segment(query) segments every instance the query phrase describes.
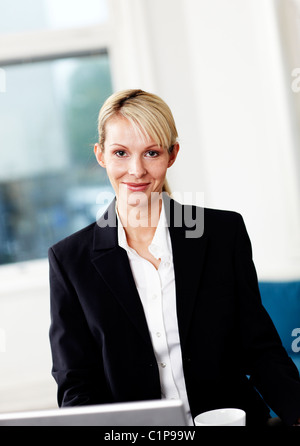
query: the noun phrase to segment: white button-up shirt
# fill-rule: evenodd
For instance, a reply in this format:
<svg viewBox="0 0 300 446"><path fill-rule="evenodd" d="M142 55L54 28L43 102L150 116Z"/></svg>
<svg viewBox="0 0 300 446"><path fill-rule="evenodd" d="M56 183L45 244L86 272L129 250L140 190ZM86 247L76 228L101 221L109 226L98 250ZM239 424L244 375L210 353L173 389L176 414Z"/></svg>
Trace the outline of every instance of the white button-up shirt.
<svg viewBox="0 0 300 446"><path fill-rule="evenodd" d="M118 245L126 250L137 289L142 303L148 326L159 370L162 399L181 399L185 408L189 424L193 426L183 372L182 357L177 320L175 280L171 241L166 219L164 207L162 202L161 216L152 241L148 248L150 253L157 259L161 260L158 270L150 262L139 255L135 250L128 246L125 231L118 216Z"/></svg>

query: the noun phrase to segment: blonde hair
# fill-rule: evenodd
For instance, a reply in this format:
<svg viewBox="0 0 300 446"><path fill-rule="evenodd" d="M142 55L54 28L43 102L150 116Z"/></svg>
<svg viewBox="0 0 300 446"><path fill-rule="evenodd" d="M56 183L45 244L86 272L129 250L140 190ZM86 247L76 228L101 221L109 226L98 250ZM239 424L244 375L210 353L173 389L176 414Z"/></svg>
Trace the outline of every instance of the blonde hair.
<svg viewBox="0 0 300 446"><path fill-rule="evenodd" d="M173 149L174 145L177 141L178 135L173 115L168 105L158 96L139 89L128 89L112 94L105 102L100 110L98 118L98 126L99 144L102 150L104 150L105 136L105 126L108 120L116 115L120 115L129 120L139 133L146 137L150 138L160 146L166 148L170 154ZM165 179L163 190L170 193L170 189Z"/></svg>

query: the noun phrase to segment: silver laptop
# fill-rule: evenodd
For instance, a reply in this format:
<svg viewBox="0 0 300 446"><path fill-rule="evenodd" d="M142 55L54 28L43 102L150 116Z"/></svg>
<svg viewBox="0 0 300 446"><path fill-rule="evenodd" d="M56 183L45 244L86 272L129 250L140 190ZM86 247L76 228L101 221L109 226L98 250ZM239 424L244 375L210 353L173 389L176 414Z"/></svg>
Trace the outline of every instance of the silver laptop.
<svg viewBox="0 0 300 446"><path fill-rule="evenodd" d="M149 401L134 402L87 406L35 411L7 413L8 414L0 414L0 426L187 426L187 421L182 402L179 400L153 400Z"/></svg>

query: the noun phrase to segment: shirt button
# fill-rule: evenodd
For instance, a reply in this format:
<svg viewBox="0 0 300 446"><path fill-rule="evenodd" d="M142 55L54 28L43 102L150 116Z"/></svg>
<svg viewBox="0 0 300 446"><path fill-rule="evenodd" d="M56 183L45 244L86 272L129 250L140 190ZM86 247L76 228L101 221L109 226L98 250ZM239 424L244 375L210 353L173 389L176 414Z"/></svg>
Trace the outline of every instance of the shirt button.
<svg viewBox="0 0 300 446"><path fill-rule="evenodd" d="M162 366L160 367L165 368L166 367L166 363L163 362L159 364Z"/></svg>
<svg viewBox="0 0 300 446"><path fill-rule="evenodd" d="M157 299L157 294L153 294L152 297L153 300Z"/></svg>
<svg viewBox="0 0 300 446"><path fill-rule="evenodd" d="M161 333L160 332L156 332L156 336L159 337L161 336Z"/></svg>

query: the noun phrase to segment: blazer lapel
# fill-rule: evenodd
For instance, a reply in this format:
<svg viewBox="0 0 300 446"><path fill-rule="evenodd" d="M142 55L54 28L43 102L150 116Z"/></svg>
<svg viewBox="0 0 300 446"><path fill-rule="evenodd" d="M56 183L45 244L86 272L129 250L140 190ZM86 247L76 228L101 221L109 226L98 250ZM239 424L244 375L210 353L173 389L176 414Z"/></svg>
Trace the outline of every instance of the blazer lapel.
<svg viewBox="0 0 300 446"><path fill-rule="evenodd" d="M93 254L91 259L96 269L102 278L139 332L143 337L148 345L152 345L144 312L131 270L127 254L123 248L119 247L117 235L117 220L115 210L115 199L95 226ZM197 238L190 238L186 235L192 229L186 225L184 213L188 208L164 196L165 208L171 237L176 287L176 300L179 331L182 347L186 340L204 264L207 242L207 238L203 235Z"/></svg>
<svg viewBox="0 0 300 446"><path fill-rule="evenodd" d="M117 230L117 220L115 210L115 199L109 207L106 212L96 224L94 232L94 241L93 252L91 260L99 274L136 328L143 337L148 345L152 345L143 308L134 280L126 251L118 245Z"/></svg>
<svg viewBox="0 0 300 446"><path fill-rule="evenodd" d="M186 226L184 212L191 212L191 207L184 206L171 200L169 213L169 225L172 244L174 269L175 274L176 290L177 315L178 321L179 331L182 347L184 347L186 341L196 299L202 274L204 264L207 245L207 237L204 235L194 238L189 238L189 233L192 229ZM200 217L202 221L203 214Z"/></svg>

